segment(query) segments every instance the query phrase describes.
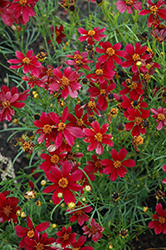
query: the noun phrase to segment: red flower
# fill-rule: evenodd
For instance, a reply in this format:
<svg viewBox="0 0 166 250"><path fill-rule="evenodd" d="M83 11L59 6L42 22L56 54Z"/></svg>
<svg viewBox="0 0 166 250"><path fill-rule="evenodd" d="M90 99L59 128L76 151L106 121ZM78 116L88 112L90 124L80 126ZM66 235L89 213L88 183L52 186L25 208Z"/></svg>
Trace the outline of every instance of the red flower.
<svg viewBox="0 0 166 250"><path fill-rule="evenodd" d="M26 75L30 70L32 74L37 78L40 72L41 63L38 61L36 56L34 54L32 57L33 51L34 50L29 50L26 54L26 58L22 52L18 51L15 52L16 56L19 59L11 59L7 61L7 62L15 64L21 64L19 65L12 65L8 68L14 69L17 69L23 67L23 71Z"/></svg>
<svg viewBox="0 0 166 250"><path fill-rule="evenodd" d="M99 171L100 174L104 173L103 172L104 167L101 161L101 159L97 158L97 157L96 155L92 155L92 160L94 161L87 161L88 165L87 164L86 169L90 172L91 172L95 173Z"/></svg>
<svg viewBox="0 0 166 250"><path fill-rule="evenodd" d="M52 168L53 167L59 168L59 165L58 164L62 165L64 161L65 154L60 152L59 148L55 150L50 152L50 155L44 153L40 155L41 159L45 160L40 166L40 168L44 170L44 172L50 171Z"/></svg>
<svg viewBox="0 0 166 250"><path fill-rule="evenodd" d="M166 41L166 27L162 29L155 28L157 29L154 29L154 33L151 32L150 34L161 44L163 41Z"/></svg>
<svg viewBox="0 0 166 250"><path fill-rule="evenodd" d="M49 238L47 237L47 233L39 234L39 233L35 228L34 239L28 238L30 237L25 237L24 240L26 245L28 245L28 248L25 250L52 250L57 249L56 247L52 247L49 245L55 242L55 239L53 238Z"/></svg>
<svg viewBox="0 0 166 250"><path fill-rule="evenodd" d="M67 204L71 202L74 202L75 204L75 197L72 191L78 191L82 189L82 187L75 183L80 180L82 176L82 172L81 170L77 170L70 174L71 168L71 164L67 161L65 161L62 166L62 172L57 168L53 168L51 169L51 173L46 173L47 179L52 182L54 183L54 184L48 187L43 190L44 193L49 193L55 190L52 197L54 204L59 204L59 203L61 200L62 195L63 195L64 201ZM62 194L60 198L60 196L59 193Z"/></svg>
<svg viewBox="0 0 166 250"><path fill-rule="evenodd" d="M100 238L102 237L102 232L103 232L105 228L101 227L98 222L97 224L94 218L93 218L90 223L90 226L89 227L86 225L82 227L82 231L83 230L85 235L89 235L87 236L90 237L92 236L92 240L95 242L97 242L99 239Z"/></svg>
<svg viewBox="0 0 166 250"><path fill-rule="evenodd" d="M56 33L56 41L58 44L62 43L62 39L67 36L63 33L64 29L62 23L59 28L55 27L52 27L52 32L55 32L51 35L52 37L53 38ZM51 39L50 39L46 42L49 43L51 42Z"/></svg>
<svg viewBox="0 0 166 250"><path fill-rule="evenodd" d="M90 96L95 97L97 96L98 97L98 101L97 102L101 108L102 111L105 111L107 107L107 103L108 95L110 92L111 91L116 88L116 84L112 82L111 83L108 87L107 85L108 85L107 81L103 81L105 82L100 83L99 88L95 87L90 87L88 90L88 91L90 94ZM91 86L93 86L92 83Z"/></svg>
<svg viewBox="0 0 166 250"><path fill-rule="evenodd" d="M98 60L101 63L105 63L106 68L109 70L114 68L114 62L121 65L122 61L118 56L123 57L127 54L126 53L125 51L120 51L121 45L122 47L121 43L117 43L112 46L113 45L109 42L100 42L99 45L104 49L96 48L97 53L105 53L105 54L99 57Z"/></svg>
<svg viewBox="0 0 166 250"><path fill-rule="evenodd" d="M111 147L113 146L113 142L109 139L113 136L110 134L105 134L109 126L107 123L103 125L102 125L101 129L99 123L97 121L93 121L95 122L92 122L92 128L84 128L83 131L85 135L87 138L83 140L85 142L90 144L87 149L89 151L93 151L96 147L96 153L100 155L103 153L103 145L101 144L106 144Z"/></svg>
<svg viewBox="0 0 166 250"><path fill-rule="evenodd" d="M125 49L127 53L127 55L123 57L128 61L122 63L121 66L125 68L130 67L132 64L132 68L131 68L134 73L136 73L138 72L138 68L136 64L139 61L141 61L141 59L148 59L150 58L150 54L146 54L145 51L146 53L147 46L142 46L141 48L141 45L138 41L135 45L135 49L133 46L134 45L128 44L126 45ZM141 66L140 69L141 71Z"/></svg>
<svg viewBox="0 0 166 250"><path fill-rule="evenodd" d="M16 86L11 88L11 91L8 86L4 85L1 87L0 98L0 121L4 121L5 120L10 121L12 120L12 116L14 116L15 112L12 108L12 107L17 108L23 108L25 104L26 103L19 102L26 100L28 95L27 92L30 90L27 90L21 93L22 92L18 92L18 90L16 87Z"/></svg>
<svg viewBox="0 0 166 250"><path fill-rule="evenodd" d="M162 232L164 234L166 234L166 210L163 210L163 208L161 204L159 202L156 206L156 210L157 214L153 214L152 217L154 220L149 223L148 226L150 229L154 228L155 234L160 234Z"/></svg>
<svg viewBox="0 0 166 250"><path fill-rule="evenodd" d="M165 173L166 173L166 166L165 164L162 168ZM166 184L166 178L163 179L165 180L161 181L165 184Z"/></svg>
<svg viewBox="0 0 166 250"><path fill-rule="evenodd" d="M93 61L88 59L87 57L89 53L87 52L79 53L81 52L77 50L77 51L74 52L74 55L66 55L64 56L72 59L75 59L73 60L68 60L63 63L66 63L68 65L73 65L76 71L77 71L81 68L83 68L90 71L91 70L87 64L88 63L93 63Z"/></svg>
<svg viewBox="0 0 166 250"><path fill-rule="evenodd" d="M19 211L20 209L20 207L17 207L18 202L19 200L17 198L13 197L6 197L10 192L11 191L6 191L2 193L0 193L0 223L6 222L4 221L10 222L11 220L12 219L14 223L17 223L18 221L16 213L18 209Z"/></svg>
<svg viewBox="0 0 166 250"><path fill-rule="evenodd" d="M70 214L74 214L70 217L70 221L73 222L75 222L78 218L78 223L81 227L83 225L86 220L86 222L89 221L89 218L87 214L85 213L90 213L93 209L92 207L88 206L86 205L88 204L82 204L80 201L79 203L78 201L77 206L74 207L74 210L76 209L76 211L71 211L73 210L67 209L67 212Z"/></svg>
<svg viewBox="0 0 166 250"><path fill-rule="evenodd" d="M98 103L95 102L95 98L94 97L90 97L90 101L86 104L82 106L81 105L81 109L86 108L87 110L87 116L89 117L90 115L94 115L94 111L98 116L101 116L100 112L98 111L102 109L101 108Z"/></svg>
<svg viewBox="0 0 166 250"><path fill-rule="evenodd" d="M134 138L134 136L138 137L140 133L143 134L147 133L146 132L146 129L142 126L143 124L143 120L149 117L150 113L149 110L144 110L144 112L142 114L137 110L130 108L129 108L127 112L129 113L127 114L129 114L127 118L127 119L132 122L130 122L126 124L126 127L125 125L127 131L131 130L132 128L132 132L131 134Z"/></svg>
<svg viewBox="0 0 166 250"><path fill-rule="evenodd" d="M165 129L165 133L166 131L166 108L164 109L161 107L159 107L158 110L157 110L153 108L150 109L150 110L154 115L151 116L155 119L156 124L157 122L158 124L156 128L157 130L161 130L164 125Z"/></svg>
<svg viewBox="0 0 166 250"><path fill-rule="evenodd" d="M83 137L83 133L81 128L77 127L74 127L69 124L65 124L66 119L67 121L68 115L68 107L66 107L63 111L62 117L60 119L59 115L52 112L50 114L51 119L54 121L55 125L54 127L57 129L57 134L55 140L55 144L57 148L60 147L63 141L63 137L71 147L72 145L73 147L75 140L75 138L81 138Z"/></svg>
<svg viewBox="0 0 166 250"><path fill-rule="evenodd" d="M101 64L100 62L96 64L96 68L95 73L89 74L85 76L90 79L92 82L96 82L100 81L98 82L103 83L106 79L110 80L113 79L114 74L115 76L115 71L114 71L111 69L108 70L107 68L102 65Z"/></svg>
<svg viewBox="0 0 166 250"><path fill-rule="evenodd" d="M104 171L103 169L103 173L108 174L110 174L110 178L113 182L114 181L117 179L117 175L118 176L122 178L123 178L127 172L127 169L124 167L133 167L137 164L136 163L134 160L130 159L123 161L127 154L127 150L124 148L122 148L119 152L119 153L114 149L112 149L111 154L113 161L109 159L106 159L102 160L102 164L107 167L105 167Z"/></svg>
<svg viewBox="0 0 166 250"><path fill-rule="evenodd" d="M50 144L51 139L53 142L56 138L56 131L53 126L55 125L54 121L50 118L50 114L46 114L45 112L42 112L40 118L40 120L36 120L33 122L35 126L39 128L37 131L37 134L41 134L38 139L38 143L41 144L45 139L45 144L47 148Z"/></svg>
<svg viewBox="0 0 166 250"><path fill-rule="evenodd" d="M49 223L48 222L44 222L39 224L35 227L33 225L32 221L28 215L27 218L27 224L28 228L24 227L24 228L18 225L15 226L16 235L20 238L24 237L20 242L19 245L20 248L24 248L23 247L28 250L28 246L26 244L24 239L25 239L25 237L34 238L35 232L34 230L36 230L39 232L46 230L49 226Z"/></svg>
<svg viewBox="0 0 166 250"><path fill-rule="evenodd" d="M83 115L83 110L79 104L78 103L75 107L75 112L76 118L74 115L70 114L69 113L68 118L67 120L71 122L69 124L73 127L80 127L82 129L86 127L85 125L89 126L91 125L88 121L87 114Z"/></svg>
<svg viewBox="0 0 166 250"><path fill-rule="evenodd" d="M86 241L86 237L85 236L81 236L78 240L77 242L71 243L71 244L73 248L73 249L78 250L94 250L94 248L90 246L86 246L82 247ZM71 248L66 248L63 250L71 250Z"/></svg>
<svg viewBox="0 0 166 250"><path fill-rule="evenodd" d="M135 10L139 11L141 10L142 4L141 2L138 2L138 0L129 0L123 1L125 0L119 0L121 1L117 1L115 4L117 5L117 9L118 9L120 13L124 13L126 10L128 14L132 14L133 12L132 6Z"/></svg>
<svg viewBox="0 0 166 250"><path fill-rule="evenodd" d="M78 90L81 88L81 84L79 83L78 82L79 74L74 71L72 71L72 69L70 66L64 69L64 76L58 68L55 68L53 71L54 75L56 76L57 80L51 84L50 83L49 90L53 91L57 91L60 89L62 89L62 96L65 100L69 95L73 98L77 98L78 94Z"/></svg>
<svg viewBox="0 0 166 250"><path fill-rule="evenodd" d="M166 10L163 8L165 7L159 8L163 5L165 5L164 0L162 2L162 0L155 3L153 3L149 0L147 0L148 5L149 9L145 10L142 10L139 14L139 15L143 15L150 14L149 18L148 19L148 27L151 27L153 25L153 21L157 21L156 20L160 22L159 18L158 20L158 15L161 19L166 20Z"/></svg>
<svg viewBox="0 0 166 250"><path fill-rule="evenodd" d="M55 234L59 237L56 241L57 245L58 244L60 243L62 247L65 247L77 241L76 240L75 238L77 234L75 233L71 233L72 228L70 227L67 228L67 229L64 227L62 227L62 231L59 231Z"/></svg>
<svg viewBox="0 0 166 250"><path fill-rule="evenodd" d="M100 41L101 39L102 38L108 36L106 35L100 34L105 31L106 27L99 30L99 27L96 27L92 30L90 30L88 31L82 28L78 28L78 32L84 36L78 38L80 42L85 41L87 39L89 40L87 40L89 45L90 43L91 45L95 44L94 40L96 41Z"/></svg>
<svg viewBox="0 0 166 250"><path fill-rule="evenodd" d="M44 88L45 86L44 82L42 81L41 80L39 77L35 77L32 73L30 73L30 77L29 77L26 75L25 74L22 78L22 80L27 81L28 81L28 85L30 85L30 88L34 88L35 84L36 85L40 87Z"/></svg>

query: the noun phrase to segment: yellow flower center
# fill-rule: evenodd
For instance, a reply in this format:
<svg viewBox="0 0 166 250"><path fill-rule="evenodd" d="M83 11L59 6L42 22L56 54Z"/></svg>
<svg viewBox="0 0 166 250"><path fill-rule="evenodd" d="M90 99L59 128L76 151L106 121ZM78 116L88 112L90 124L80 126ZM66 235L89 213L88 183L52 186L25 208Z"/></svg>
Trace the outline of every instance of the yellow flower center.
<svg viewBox="0 0 166 250"><path fill-rule="evenodd" d="M3 208L2 212L7 216L10 216L8 215L12 212L12 208L9 206L7 206Z"/></svg>
<svg viewBox="0 0 166 250"><path fill-rule="evenodd" d="M158 120L163 121L165 118L164 114L160 113L161 114L158 114L157 118Z"/></svg>
<svg viewBox="0 0 166 250"><path fill-rule="evenodd" d="M135 53L134 54L132 57L134 61L136 61L140 60L140 55Z"/></svg>
<svg viewBox="0 0 166 250"><path fill-rule="evenodd" d="M95 35L95 31L94 30L90 30L88 33L89 36L92 37Z"/></svg>
<svg viewBox="0 0 166 250"><path fill-rule="evenodd" d="M134 3L133 2L132 0L126 0L126 5L130 6Z"/></svg>
<svg viewBox="0 0 166 250"><path fill-rule="evenodd" d="M66 188L68 185L68 180L67 179L63 177L64 178L62 178L58 181L58 185L63 188Z"/></svg>
<svg viewBox="0 0 166 250"><path fill-rule="evenodd" d="M54 32L56 33L56 37L60 37L59 36L61 33L58 31Z"/></svg>
<svg viewBox="0 0 166 250"><path fill-rule="evenodd" d="M115 54L115 50L114 49L110 47L111 48L107 48L106 50L106 54L110 55L108 56L113 56Z"/></svg>
<svg viewBox="0 0 166 250"><path fill-rule="evenodd" d="M58 132L60 130L64 130L66 126L67 125L62 122L61 121L58 125Z"/></svg>
<svg viewBox="0 0 166 250"><path fill-rule="evenodd" d="M83 214L83 210L81 209L77 211L76 210L76 214L79 216Z"/></svg>
<svg viewBox="0 0 166 250"><path fill-rule="evenodd" d="M102 168L102 165L100 160L97 160L95 163L95 167L100 168Z"/></svg>
<svg viewBox="0 0 166 250"><path fill-rule="evenodd" d="M142 118L140 117L136 117L134 121L136 125L138 125L142 123Z"/></svg>
<svg viewBox="0 0 166 250"><path fill-rule="evenodd" d="M136 89L138 86L138 84L134 82L132 82L132 86L131 84L132 89Z"/></svg>
<svg viewBox="0 0 166 250"><path fill-rule="evenodd" d="M27 2L27 0L21 0L19 1L20 5L25 5Z"/></svg>
<svg viewBox="0 0 166 250"><path fill-rule="evenodd" d="M74 59L81 60L82 58L82 56L78 54L75 54L74 57Z"/></svg>
<svg viewBox="0 0 166 250"><path fill-rule="evenodd" d="M65 233L62 237L64 241L65 239L65 241L69 239L69 234Z"/></svg>
<svg viewBox="0 0 166 250"><path fill-rule="evenodd" d="M115 168L119 168L121 166L121 162L117 160L117 162L116 160L113 164Z"/></svg>
<svg viewBox="0 0 166 250"><path fill-rule="evenodd" d="M92 227L91 225L90 230L92 233L93 234L95 234L97 232L97 228L93 226Z"/></svg>
<svg viewBox="0 0 166 250"><path fill-rule="evenodd" d="M78 119L77 121L77 125L80 126L84 125L83 124L83 123L82 119Z"/></svg>
<svg viewBox="0 0 166 250"><path fill-rule="evenodd" d="M79 250L79 248L74 248L71 250Z"/></svg>
<svg viewBox="0 0 166 250"><path fill-rule="evenodd" d="M101 69L97 69L95 72L96 75L98 76L102 76L103 74L103 70Z"/></svg>
<svg viewBox="0 0 166 250"><path fill-rule="evenodd" d="M131 79L126 79L125 82L128 88L129 86L129 89L132 85L132 83Z"/></svg>
<svg viewBox="0 0 166 250"><path fill-rule="evenodd" d="M28 151L31 147L31 143L29 142L24 142L22 146L24 150L24 151Z"/></svg>
<svg viewBox="0 0 166 250"><path fill-rule="evenodd" d="M60 158L56 155L52 155L54 156L51 156L51 162L54 163L58 163L59 159Z"/></svg>
<svg viewBox="0 0 166 250"><path fill-rule="evenodd" d="M43 244L39 242L38 242L36 246L36 249L39 250L44 250L45 246L44 248L44 244Z"/></svg>
<svg viewBox="0 0 166 250"><path fill-rule="evenodd" d="M77 60L76 63L77 66L79 66L83 65L83 62L81 60Z"/></svg>
<svg viewBox="0 0 166 250"><path fill-rule="evenodd" d="M100 91L100 95L104 95L103 96L106 94L106 90L105 89L101 89Z"/></svg>
<svg viewBox="0 0 166 250"><path fill-rule="evenodd" d="M143 144L143 138L140 136L139 136L134 139L134 143L137 145L139 145Z"/></svg>
<svg viewBox="0 0 166 250"><path fill-rule="evenodd" d="M68 78L66 77L62 77L62 80L61 78L62 85L66 86L69 85L69 81L70 82Z"/></svg>
<svg viewBox="0 0 166 250"><path fill-rule="evenodd" d="M46 72L46 73L49 77L54 76L53 71L52 69L48 69Z"/></svg>
<svg viewBox="0 0 166 250"><path fill-rule="evenodd" d="M2 102L2 106L5 108L6 108L10 107L10 103L7 99L6 101Z"/></svg>
<svg viewBox="0 0 166 250"><path fill-rule="evenodd" d="M25 64L29 64L30 63L30 59L26 57L21 61Z"/></svg>
<svg viewBox="0 0 166 250"><path fill-rule="evenodd" d="M51 125L47 124L45 126L44 124L43 131L45 134L50 134L52 132L52 128Z"/></svg>
<svg viewBox="0 0 166 250"><path fill-rule="evenodd" d="M155 5L153 6L152 7L151 5L150 10L153 15L156 15L156 13L158 10L157 6Z"/></svg>
<svg viewBox="0 0 166 250"><path fill-rule="evenodd" d="M117 115L118 111L116 108L112 108L109 113L110 113L111 116L115 117Z"/></svg>
<svg viewBox="0 0 166 250"><path fill-rule="evenodd" d="M159 217L159 223L164 224L165 222L165 218L163 217Z"/></svg>
<svg viewBox="0 0 166 250"><path fill-rule="evenodd" d="M33 238L34 236L34 230L30 230L27 232L27 236L30 238Z"/></svg>
<svg viewBox="0 0 166 250"><path fill-rule="evenodd" d="M29 81L33 81L37 79L36 78L34 75L32 75L29 80Z"/></svg>
<svg viewBox="0 0 166 250"><path fill-rule="evenodd" d="M98 133L94 136L97 141L100 142L102 141L102 134L100 133Z"/></svg>
<svg viewBox="0 0 166 250"><path fill-rule="evenodd" d="M89 107L92 109L96 108L96 105L94 101L90 101L88 104L88 108Z"/></svg>

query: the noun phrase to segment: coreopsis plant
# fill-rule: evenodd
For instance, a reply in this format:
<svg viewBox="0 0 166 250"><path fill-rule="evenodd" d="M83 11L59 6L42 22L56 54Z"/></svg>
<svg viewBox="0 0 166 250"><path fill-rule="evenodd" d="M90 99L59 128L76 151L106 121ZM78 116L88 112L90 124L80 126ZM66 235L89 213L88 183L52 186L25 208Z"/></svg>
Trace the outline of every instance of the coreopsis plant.
<svg viewBox="0 0 166 250"><path fill-rule="evenodd" d="M0 156L0 248L4 250L8 249L43 250L64 249L82 250L121 249L128 250L138 249L139 236L146 245L141 248L147 248L146 241L149 231L161 240L160 234L165 234L166 202L166 180L165 176L166 166L165 134L166 122L165 54L164 42L166 38L166 1L112 0L79 0L44 1L40 0L1 0L0 5L0 50L1 54L0 101L0 149L4 150ZM154 246L154 242L148 248L159 248L164 246ZM7 145L3 144L7 138ZM2 155L7 152L6 158Z"/></svg>

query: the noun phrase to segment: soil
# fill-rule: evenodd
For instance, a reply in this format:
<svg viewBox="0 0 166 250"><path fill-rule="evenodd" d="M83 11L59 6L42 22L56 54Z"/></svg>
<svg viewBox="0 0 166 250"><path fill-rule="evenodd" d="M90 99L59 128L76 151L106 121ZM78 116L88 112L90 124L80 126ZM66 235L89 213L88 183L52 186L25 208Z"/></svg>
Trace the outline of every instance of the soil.
<svg viewBox="0 0 166 250"><path fill-rule="evenodd" d="M149 250L166 249L166 235L163 234L157 235L152 234L149 230L146 230L146 232L140 235L135 239L132 240L129 244L131 250ZM11 131L7 132L1 132L3 129L7 129L9 124L8 122L4 121L5 122L0 122L0 153L3 156L8 158L12 162L16 156L18 152L18 148L13 146L8 138L12 133ZM27 166L29 161L26 156L26 153L23 153L22 155L18 157L14 164L14 172L13 176L21 169L19 168L24 169L25 166ZM6 75L10 73L10 71L0 65L0 87L5 84L6 84ZM37 53L39 52L39 48L42 42L42 38L39 36L35 42L31 45L36 54ZM8 67L8 62L7 64L6 60L2 54L0 52L0 62L6 66ZM148 201L151 205L155 207L156 201L156 200L152 198L150 199L152 200ZM5 170L6 166L5 162L3 165L0 161L0 169L1 169ZM85 2L83 2L82 9L85 15L86 9ZM5 41L3 37L0 37L0 43ZM10 83L10 87L14 87L14 83ZM92 9L94 9L94 5L92 3ZM81 0L78 4L80 5Z"/></svg>

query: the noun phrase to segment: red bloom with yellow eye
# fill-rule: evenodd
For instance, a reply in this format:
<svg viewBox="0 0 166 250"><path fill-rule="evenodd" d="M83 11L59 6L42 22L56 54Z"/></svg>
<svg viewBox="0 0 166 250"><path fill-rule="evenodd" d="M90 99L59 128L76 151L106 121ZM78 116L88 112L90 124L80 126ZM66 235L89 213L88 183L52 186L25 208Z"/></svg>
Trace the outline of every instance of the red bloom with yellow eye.
<svg viewBox="0 0 166 250"><path fill-rule="evenodd" d="M71 243L72 247L73 247L72 250L94 250L94 248L90 246L83 246L86 241L86 237L85 236L81 236L78 240L79 241ZM71 250L71 248L66 248L63 250Z"/></svg>
<svg viewBox="0 0 166 250"><path fill-rule="evenodd" d="M101 175L103 172L104 166L102 164L101 159L97 158L97 157L96 155L92 155L92 160L94 161L87 161L87 165L88 164L86 167L87 171L94 173L98 172L98 170Z"/></svg>
<svg viewBox="0 0 166 250"><path fill-rule="evenodd" d="M108 35L100 34L105 31L106 28L103 28L99 30L99 27L96 27L92 30L90 30L88 31L82 28L78 28L78 32L84 36L78 38L79 41L82 42L86 40L87 38L88 44L94 45L92 44L95 44L94 40L96 41L100 41L101 39L102 38L107 36Z"/></svg>
<svg viewBox="0 0 166 250"><path fill-rule="evenodd" d="M150 229L154 228L155 234L160 234L162 232L164 234L166 234L166 210L163 210L163 208L161 204L159 202L156 206L156 210L157 214L154 214L152 215L153 221L151 221L148 225L148 226Z"/></svg>
<svg viewBox="0 0 166 250"><path fill-rule="evenodd" d="M29 71L36 77L38 77L40 72L40 67L42 66L41 64L37 59L36 55L31 55L33 54L33 50L29 50L26 54L26 56L24 56L24 54L22 52L18 51L15 52L16 56L19 59L11 59L6 62L8 62L14 64L20 64L18 65L12 65L8 68L14 69L17 69L23 67L23 70L24 74L29 73Z"/></svg>
<svg viewBox="0 0 166 250"><path fill-rule="evenodd" d="M129 108L127 112L129 113L127 114L129 114L127 118L130 122L126 124L126 127L125 125L127 131L131 130L132 129L131 135L134 137L134 136L138 137L140 133L141 134L145 134L146 133L146 129L142 126L143 122L143 120L148 118L150 114L149 110L144 110L142 114L137 110L130 108Z"/></svg>
<svg viewBox="0 0 166 250"><path fill-rule="evenodd" d="M150 110L154 115L151 116L155 119L156 124L157 122L158 124L156 128L157 130L161 130L163 127L164 125L165 129L165 133L166 131L166 108L164 109L161 107L159 107L158 110L157 110L153 108L150 109Z"/></svg>
<svg viewBox="0 0 166 250"><path fill-rule="evenodd" d="M158 15L161 19L166 20L166 10L164 8L165 3L164 0L158 1L154 3L153 3L149 0L147 0L148 7L149 9L144 10L140 11L139 15L143 15L150 14L149 18L148 19L148 27L151 27L153 25L153 21L155 21L157 20L159 22L161 21L158 19Z"/></svg>
<svg viewBox="0 0 166 250"><path fill-rule="evenodd" d="M28 228L24 227L24 228L19 225L16 225L15 228L16 233L17 237L22 238L24 238L20 241L19 246L21 248L23 248L28 249L24 239L26 238L24 237L27 237L31 239L34 238L35 233L35 229L39 232L46 230L49 226L49 223L48 222L44 222L39 224L35 227L34 227L31 219L27 214L27 224Z"/></svg>
<svg viewBox="0 0 166 250"><path fill-rule="evenodd" d="M57 244L61 244L61 245L63 248L70 245L71 244L77 241L76 240L75 238L77 234L75 233L71 233L72 228L70 227L67 228L67 229L64 227L62 227L62 231L59 231L55 234L59 237L58 238L56 241Z"/></svg>
<svg viewBox="0 0 166 250"><path fill-rule="evenodd" d="M123 161L125 158L127 154L127 150L124 148L122 148L119 152L119 153L114 149L112 149L111 154L113 161L109 159L105 159L101 162L105 167L103 171L103 173L108 174L110 174L110 178L113 182L114 181L117 179L117 176L122 177L120 178L124 177L127 172L126 166L127 167L133 167L137 164L136 163L134 160L130 159Z"/></svg>
<svg viewBox="0 0 166 250"><path fill-rule="evenodd" d="M83 131L86 137L83 141L87 143L90 143L87 149L89 151L93 151L96 147L96 153L100 155L103 153L103 145L101 144L105 144L111 147L113 146L113 142L109 139L112 137L112 134L104 134L106 133L109 126L107 123L101 126L101 129L99 123L97 121L93 121L95 122L92 122L92 128L84 128Z"/></svg>
<svg viewBox="0 0 166 250"><path fill-rule="evenodd" d="M23 92L18 92L18 90L16 87L16 86L11 88L11 91L8 86L4 85L1 87L0 96L0 121L5 121L3 120L11 121L13 116L14 116L15 112L12 107L17 108L23 108L25 104L26 103L19 102L26 100L28 95L30 95L26 93L30 90L26 90Z"/></svg>
<svg viewBox="0 0 166 250"><path fill-rule="evenodd" d="M62 39L67 36L63 33L64 29L62 23L59 28L57 27L52 27L52 32L54 33L50 36L52 36L52 39L56 33L56 41L59 45L60 44L62 43ZM49 43L51 42L51 39L50 39L46 42Z"/></svg>
<svg viewBox="0 0 166 250"><path fill-rule="evenodd" d="M6 192L0 193L0 223L6 222L4 221L10 222L11 220L12 219L14 223L17 223L18 221L16 213L18 209L19 211L20 209L20 207L17 207L18 203L19 200L17 198L13 197L5 197L11 192L9 191L4 191Z"/></svg>
<svg viewBox="0 0 166 250"><path fill-rule="evenodd" d="M47 179L53 183L55 184L51 185L43 190L43 193L49 193L53 191L54 191L52 198L54 204L59 204L61 200L62 196L64 198L64 202L67 204L71 202L74 202L75 204L75 196L73 192L73 191L77 191L76 192L82 189L82 186L78 185L76 182L80 180L82 177L82 172L81 170L77 170L72 173L70 173L71 171L71 164L67 161L65 161L62 166L62 173L61 170L57 168L53 168L51 169L51 173L46 173Z"/></svg>
<svg viewBox="0 0 166 250"><path fill-rule="evenodd" d="M118 1L115 3L120 13L124 13L126 10L128 14L132 14L133 12L132 6L135 10L140 11L141 9L142 3L140 2L137 1L139 0L121 0L119 1Z"/></svg>
<svg viewBox="0 0 166 250"><path fill-rule="evenodd" d="M98 224L100 223L96 223L95 219L93 218L90 223L90 226L85 225L85 226L82 227L82 231L83 230L85 235L89 235L87 236L90 237L92 236L92 241L97 242L99 239L100 238L102 237L102 232L103 232L105 228L103 228L103 227Z"/></svg>
<svg viewBox="0 0 166 250"><path fill-rule="evenodd" d="M100 63L104 63L104 64L108 70L113 69L114 67L114 62L120 65L121 65L122 61L118 56L123 57L127 54L126 53L125 51L120 51L122 45L120 44L122 43L117 43L112 46L112 44L111 43L107 41L108 42L100 42L99 45L100 47L101 45L102 49L100 48L96 48L96 52L99 53L105 53L105 54L99 57L98 60Z"/></svg>

